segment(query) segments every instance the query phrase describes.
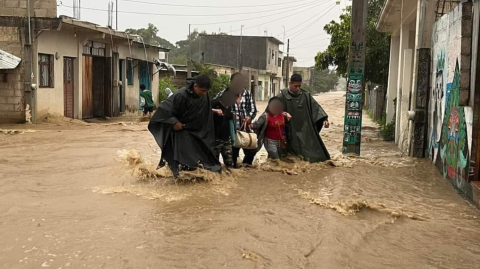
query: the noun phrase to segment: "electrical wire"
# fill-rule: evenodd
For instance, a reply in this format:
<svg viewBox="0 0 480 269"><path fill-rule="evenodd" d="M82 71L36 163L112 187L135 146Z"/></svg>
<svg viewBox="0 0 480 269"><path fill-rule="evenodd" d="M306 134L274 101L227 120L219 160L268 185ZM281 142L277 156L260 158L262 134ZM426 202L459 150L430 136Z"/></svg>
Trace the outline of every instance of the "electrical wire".
<svg viewBox="0 0 480 269"><path fill-rule="evenodd" d="M271 4L266 4L242 6L225 6L203 5L193 5L179 4L161 3L157 3L144 1L134 0L120 0L123 2L129 2L145 4L156 5L164 6L179 7L200 8L249 8L266 7L270 7L273 5ZM291 1L287 1L289 2L285 2L275 3L275 5L283 5L290 4L294 3ZM310 1L308 0L302 0L295 2L297 4L303 2Z"/></svg>
<svg viewBox="0 0 480 269"><path fill-rule="evenodd" d="M312 19L319 15L319 13L318 13L313 16L309 18L301 23L297 25L292 28L290 28L284 32L277 35L275 36L278 37L282 36L291 31L297 28L306 23Z"/></svg>
<svg viewBox="0 0 480 269"><path fill-rule="evenodd" d="M261 11L245 12L240 13L208 14L184 14L162 13L156 13L144 12L119 10L118 13L131 14L146 15L163 16L167 16L190 17L204 17L227 16L231 16L244 15L255 14L268 13L288 9L288 11L292 11L291 7L282 7L282 8L266 10ZM88 10L108 12L108 10L104 9L88 7L79 7L82 9ZM61 3L60 5L61 5L68 8L73 8L72 6L68 6ZM311 1L306 4L313 4L318 1L314 0L316 1ZM277 15L278 13L274 14L272 15Z"/></svg>
<svg viewBox="0 0 480 269"><path fill-rule="evenodd" d="M295 13L291 14L287 16L284 16L274 20L256 25L244 28L242 29L249 29L257 27L263 25L281 20L292 16L297 15L301 13L311 9L312 8L317 7L329 1L327 0L328 1L321 2L307 8ZM235 32L241 31L241 29L237 29L237 30L230 31L229 34ZM278 13L276 15L280 14L282 13ZM288 12L292 11L290 10L291 11L286 11ZM281 12L284 13L286 12Z"/></svg>
<svg viewBox="0 0 480 269"><path fill-rule="evenodd" d="M318 47L321 45L310 45L308 46L302 46L291 48L290 48L291 50L302 49L307 48Z"/></svg>
<svg viewBox="0 0 480 269"><path fill-rule="evenodd" d="M272 15L268 15L252 18L246 19L242 19L227 21L217 22L203 23L191 24L194 25L200 26L205 25L211 25L224 24L238 22L242 22L260 19L278 15L280 14L287 13L293 11L294 11L308 7L307 9L302 10L302 12L308 10L311 8L319 6L325 3L315 3L309 2L311 3L306 4L303 6L295 8L290 9L286 11L277 13ZM245 28L243 29L248 29L260 26L266 24L264 23L262 24L256 25L251 27ZM240 31L240 29L239 29L228 32L229 33L231 33ZM277 21L284 18L290 17L292 15L284 17L273 21ZM298 14L297 12L293 15ZM326 2L329 0L325 1Z"/></svg>
<svg viewBox="0 0 480 269"><path fill-rule="evenodd" d="M297 37L308 29L312 26L322 18L328 13L335 8L336 4L334 5L321 16L318 18L313 22L309 25L301 30L295 35L290 39L293 39Z"/></svg>
<svg viewBox="0 0 480 269"><path fill-rule="evenodd" d="M296 40L294 41L299 42L309 40L320 37L321 36L314 35L312 36L311 36L307 38ZM330 37L328 37L318 40L319 41L330 39Z"/></svg>

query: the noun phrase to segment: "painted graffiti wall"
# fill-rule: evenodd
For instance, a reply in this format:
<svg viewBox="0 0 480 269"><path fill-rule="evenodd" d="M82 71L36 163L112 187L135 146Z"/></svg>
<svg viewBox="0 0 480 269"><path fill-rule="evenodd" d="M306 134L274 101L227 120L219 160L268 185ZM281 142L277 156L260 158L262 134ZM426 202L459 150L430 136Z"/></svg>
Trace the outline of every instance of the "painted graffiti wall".
<svg viewBox="0 0 480 269"><path fill-rule="evenodd" d="M429 108L429 130L427 154L438 167L443 176L450 180L460 189L464 190L468 178L469 164L469 158L471 150L471 126L472 118L471 107L462 106L463 91L469 90L471 41L471 3L465 3L460 5L451 12L445 15L436 22L434 26L432 42L432 68L430 101Z"/></svg>

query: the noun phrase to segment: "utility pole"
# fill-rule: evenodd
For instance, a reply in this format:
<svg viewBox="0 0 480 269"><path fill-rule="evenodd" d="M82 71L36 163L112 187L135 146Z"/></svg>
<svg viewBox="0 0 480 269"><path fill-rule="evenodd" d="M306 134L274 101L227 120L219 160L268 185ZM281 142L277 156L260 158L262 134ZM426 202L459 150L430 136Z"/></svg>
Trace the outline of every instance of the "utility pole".
<svg viewBox="0 0 480 269"><path fill-rule="evenodd" d="M285 41L286 33L285 28L286 30L285 26L282 25L283 29L284 29L283 36L283 49L285 52Z"/></svg>
<svg viewBox="0 0 480 269"><path fill-rule="evenodd" d="M118 0L116 0L116 30L118 30Z"/></svg>
<svg viewBox="0 0 480 269"><path fill-rule="evenodd" d="M286 70L286 77L285 82L286 80L286 85L284 86L288 87L289 79L289 74L290 76L289 72L290 66L289 49L289 38L287 41L287 53Z"/></svg>
<svg viewBox="0 0 480 269"><path fill-rule="evenodd" d="M187 64L187 78L191 78L192 63L191 62L192 58L191 47L191 24L189 24L189 33L188 38L189 54L189 58Z"/></svg>
<svg viewBox="0 0 480 269"><path fill-rule="evenodd" d="M361 140L362 112L363 106L363 97L365 80L364 76L365 64L366 35L367 19L367 4L368 0L354 0L352 4L351 33L350 47L348 69L347 82L346 105L344 121L343 150L343 154L353 153L360 156Z"/></svg>
<svg viewBox="0 0 480 269"><path fill-rule="evenodd" d="M243 29L244 25L241 25L241 29L240 44L240 65L239 70L241 71L243 68L243 58L242 51L243 35Z"/></svg>

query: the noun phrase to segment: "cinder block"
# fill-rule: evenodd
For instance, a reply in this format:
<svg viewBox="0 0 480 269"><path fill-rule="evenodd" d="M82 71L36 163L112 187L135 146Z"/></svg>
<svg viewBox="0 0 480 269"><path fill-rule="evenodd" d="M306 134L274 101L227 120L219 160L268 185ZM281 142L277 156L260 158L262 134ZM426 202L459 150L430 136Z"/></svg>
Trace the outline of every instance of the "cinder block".
<svg viewBox="0 0 480 269"><path fill-rule="evenodd" d="M7 102L8 97L0 97L0 104L6 104Z"/></svg>
<svg viewBox="0 0 480 269"><path fill-rule="evenodd" d="M51 18L57 18L57 11L56 7L53 9L49 9L48 12L47 16Z"/></svg>
<svg viewBox="0 0 480 269"><path fill-rule="evenodd" d="M466 90L461 89L459 95L459 105L462 106L468 106L469 94L469 89L464 89Z"/></svg>
<svg viewBox="0 0 480 269"><path fill-rule="evenodd" d="M0 97L13 97L15 94L13 89L9 89L5 90L0 90Z"/></svg>
<svg viewBox="0 0 480 269"><path fill-rule="evenodd" d="M13 94L17 97L22 97L23 99L24 93L24 89L21 89L13 91L16 92Z"/></svg>
<svg viewBox="0 0 480 269"><path fill-rule="evenodd" d="M25 8L15 8L14 10L13 8L12 16L25 17L29 16L27 14L27 9Z"/></svg>
<svg viewBox="0 0 480 269"><path fill-rule="evenodd" d="M56 2L50 1L40 1L41 3L40 8L43 9L49 10L52 9L56 8Z"/></svg>
<svg viewBox="0 0 480 269"><path fill-rule="evenodd" d="M8 82L13 83L11 82L16 82L20 81L20 74L18 73L11 73L13 74L9 74L7 78Z"/></svg>
<svg viewBox="0 0 480 269"><path fill-rule="evenodd" d="M0 8L4 8L5 6L5 0L0 0Z"/></svg>
<svg viewBox="0 0 480 269"><path fill-rule="evenodd" d="M37 17L47 17L48 11L45 9L39 9L34 11L34 16Z"/></svg>
<svg viewBox="0 0 480 269"><path fill-rule="evenodd" d="M22 97L7 97L7 102L8 104L12 104L17 105L23 103Z"/></svg>
<svg viewBox="0 0 480 269"><path fill-rule="evenodd" d="M460 57L460 70L465 71L469 71L471 68L471 59L470 54L465 54L467 55L462 54Z"/></svg>
<svg viewBox="0 0 480 269"><path fill-rule="evenodd" d="M15 108L13 104L0 104L0 112L11 112L15 111Z"/></svg>
<svg viewBox="0 0 480 269"><path fill-rule="evenodd" d="M466 53L469 54L471 53L471 38L467 37L465 37L461 39L461 53L464 54Z"/></svg>
<svg viewBox="0 0 480 269"><path fill-rule="evenodd" d="M472 16L472 12L473 8L472 7L472 3L470 2L465 2L461 4L462 12L462 17L470 17Z"/></svg>
<svg viewBox="0 0 480 269"><path fill-rule="evenodd" d="M22 99L22 103L16 104L14 106L14 111L18 111L16 112L21 111L21 112L25 111L23 101Z"/></svg>
<svg viewBox="0 0 480 269"><path fill-rule="evenodd" d="M26 10L27 5L27 1L23 0L20 0L19 5L20 8L25 8Z"/></svg>
<svg viewBox="0 0 480 269"><path fill-rule="evenodd" d="M462 20L461 31L461 36L464 37L471 37L472 33L472 25L471 20Z"/></svg>
<svg viewBox="0 0 480 269"><path fill-rule="evenodd" d="M466 68L464 69L460 69L460 87L463 88L466 86L467 87L470 85L466 84L468 85L462 85L462 82L466 81L468 83L470 78L470 68Z"/></svg>
<svg viewBox="0 0 480 269"><path fill-rule="evenodd" d="M18 8L19 6L19 0L5 0L5 7L8 8Z"/></svg>

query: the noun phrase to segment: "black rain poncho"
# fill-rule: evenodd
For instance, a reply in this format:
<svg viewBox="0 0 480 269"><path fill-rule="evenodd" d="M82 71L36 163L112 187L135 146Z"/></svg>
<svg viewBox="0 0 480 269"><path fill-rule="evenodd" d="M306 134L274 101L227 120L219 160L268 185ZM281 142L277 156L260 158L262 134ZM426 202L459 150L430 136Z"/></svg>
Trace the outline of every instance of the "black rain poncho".
<svg viewBox="0 0 480 269"><path fill-rule="evenodd" d="M215 137L212 110L209 95L199 96L193 92L193 83L185 88L184 87L162 102L150 121L148 127L162 151L159 167L163 166L166 161L174 175L178 177L179 166L186 166L190 168L196 168L200 165L209 170L217 172L221 171L221 165L214 155ZM185 125L182 131L175 131L173 127L176 122L180 122Z"/></svg>
<svg viewBox="0 0 480 269"><path fill-rule="evenodd" d="M288 89L285 89L280 92L278 96L283 102L285 111L291 114L292 118L287 124L288 153L298 156L311 162L322 162L330 159L330 156L319 134L325 120L327 120L328 116L318 102L314 100L310 93L303 90L300 93L296 94L291 93Z"/></svg>

